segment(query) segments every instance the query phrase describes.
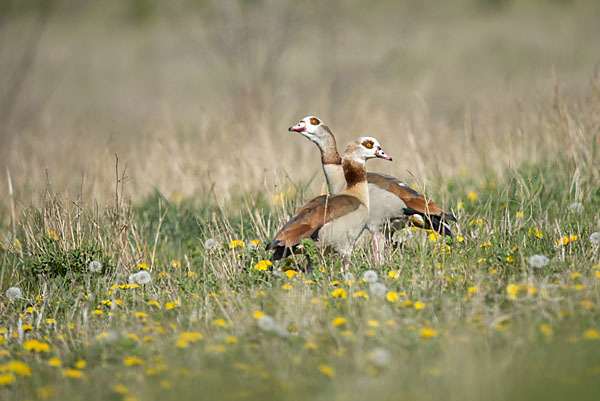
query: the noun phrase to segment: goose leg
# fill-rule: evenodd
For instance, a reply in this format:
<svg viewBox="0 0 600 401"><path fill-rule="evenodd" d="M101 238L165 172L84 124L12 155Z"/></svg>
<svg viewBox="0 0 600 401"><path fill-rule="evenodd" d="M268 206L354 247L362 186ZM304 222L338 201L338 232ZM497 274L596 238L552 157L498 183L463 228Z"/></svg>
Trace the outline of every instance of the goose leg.
<svg viewBox="0 0 600 401"><path fill-rule="evenodd" d="M374 252L374 261L376 265L381 265L383 262L382 246L381 245L382 237L380 233L377 233L373 235Z"/></svg>

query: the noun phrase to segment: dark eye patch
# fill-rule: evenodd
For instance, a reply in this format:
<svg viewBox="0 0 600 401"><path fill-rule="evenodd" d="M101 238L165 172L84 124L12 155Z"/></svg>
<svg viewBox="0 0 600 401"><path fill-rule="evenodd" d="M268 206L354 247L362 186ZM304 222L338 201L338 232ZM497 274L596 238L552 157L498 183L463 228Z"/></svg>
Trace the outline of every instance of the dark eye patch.
<svg viewBox="0 0 600 401"><path fill-rule="evenodd" d="M372 149L374 145L374 142L370 140L364 140L362 144L365 148L370 149Z"/></svg>
<svg viewBox="0 0 600 401"><path fill-rule="evenodd" d="M310 121L311 124L314 125L319 125L320 123L320 121L316 118L311 118Z"/></svg>

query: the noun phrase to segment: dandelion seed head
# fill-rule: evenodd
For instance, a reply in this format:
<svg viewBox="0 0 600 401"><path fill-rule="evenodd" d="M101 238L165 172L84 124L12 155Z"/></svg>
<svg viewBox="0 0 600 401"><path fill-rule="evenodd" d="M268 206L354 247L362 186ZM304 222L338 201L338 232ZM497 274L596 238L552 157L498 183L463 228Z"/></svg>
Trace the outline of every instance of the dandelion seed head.
<svg viewBox="0 0 600 401"><path fill-rule="evenodd" d="M22 298L22 293L19 287L11 287L7 289L5 294L9 301L11 301L11 302L18 298Z"/></svg>
<svg viewBox="0 0 600 401"><path fill-rule="evenodd" d="M589 240L592 245L600 245L600 232L595 232L590 235Z"/></svg>
<svg viewBox="0 0 600 401"><path fill-rule="evenodd" d="M381 297L385 296L387 292L386 286L384 284L375 282L370 285L370 291L374 296Z"/></svg>
<svg viewBox="0 0 600 401"><path fill-rule="evenodd" d="M574 202L569 206L569 210L574 213L578 213L579 214L584 212L584 207L582 203L578 202Z"/></svg>
<svg viewBox="0 0 600 401"><path fill-rule="evenodd" d="M368 270L363 274L363 278L364 278L366 282L371 283L376 283L378 279L378 277L377 273L373 270Z"/></svg>
<svg viewBox="0 0 600 401"><path fill-rule="evenodd" d="M91 273L96 273L101 272L101 271L103 267L101 262L94 260L89 263L88 268Z"/></svg>
<svg viewBox="0 0 600 401"><path fill-rule="evenodd" d="M145 270L142 270L137 273L133 274L130 275L128 279L130 284L134 284L143 285L149 283L151 280L151 276L149 272Z"/></svg>
<svg viewBox="0 0 600 401"><path fill-rule="evenodd" d="M546 266L548 264L549 260L546 256L537 254L530 257L529 257L528 261L530 266L534 268L542 268Z"/></svg>
<svg viewBox="0 0 600 401"><path fill-rule="evenodd" d="M257 321L258 328L266 332L270 332L273 331L276 326L276 324L273 318L267 315L262 315Z"/></svg>
<svg viewBox="0 0 600 401"><path fill-rule="evenodd" d="M372 358L370 358L373 364L379 367L383 367L389 365L391 361L391 356L390 352L386 349L382 347L378 347L373 350L370 356Z"/></svg>
<svg viewBox="0 0 600 401"><path fill-rule="evenodd" d="M206 240L204 244L205 249L212 251L216 250L219 246L219 242L216 240L212 238L210 238Z"/></svg>

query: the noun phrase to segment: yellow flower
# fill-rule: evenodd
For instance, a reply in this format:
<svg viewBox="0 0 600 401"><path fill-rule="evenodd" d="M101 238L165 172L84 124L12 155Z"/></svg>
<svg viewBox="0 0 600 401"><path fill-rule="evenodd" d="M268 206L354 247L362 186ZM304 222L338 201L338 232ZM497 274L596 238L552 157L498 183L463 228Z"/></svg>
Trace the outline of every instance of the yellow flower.
<svg viewBox="0 0 600 401"><path fill-rule="evenodd" d="M10 372L14 373L19 376L31 376L31 370L24 362L14 360L0 366L0 372Z"/></svg>
<svg viewBox="0 0 600 401"><path fill-rule="evenodd" d="M303 348L306 350L315 350L319 347L314 343L310 342L308 342L304 344Z"/></svg>
<svg viewBox="0 0 600 401"><path fill-rule="evenodd" d="M148 265L144 263L139 263L141 264L137 264L137 267L141 270L149 270Z"/></svg>
<svg viewBox="0 0 600 401"><path fill-rule="evenodd" d="M482 263L487 261L487 259L485 258L479 258L477 261L478 264Z"/></svg>
<svg viewBox="0 0 600 401"><path fill-rule="evenodd" d="M396 279L400 277L400 271L398 270L393 270L388 273L388 277L393 278L391 279Z"/></svg>
<svg viewBox="0 0 600 401"><path fill-rule="evenodd" d="M475 225L479 227L481 227L483 226L485 222L484 219L480 218L476 218L472 220L471 220L469 224L470 226L474 226Z"/></svg>
<svg viewBox="0 0 600 401"><path fill-rule="evenodd" d="M140 365L144 362L143 361L141 358L134 356L130 356L132 357L127 357L123 359L123 364L126 366L133 366Z"/></svg>
<svg viewBox="0 0 600 401"><path fill-rule="evenodd" d="M224 328L228 327L228 326L227 322L223 319L216 319L212 322L216 325Z"/></svg>
<svg viewBox="0 0 600 401"><path fill-rule="evenodd" d="M420 330L420 334L421 338L426 339L428 339L436 337L438 334L436 330L432 328L423 328Z"/></svg>
<svg viewBox="0 0 600 401"><path fill-rule="evenodd" d="M595 309L594 303L588 300L582 300L581 302L581 306L585 309L591 310Z"/></svg>
<svg viewBox="0 0 600 401"><path fill-rule="evenodd" d="M358 291L353 294L354 299L355 298L360 298L369 299L369 295L363 291Z"/></svg>
<svg viewBox="0 0 600 401"><path fill-rule="evenodd" d="M597 330L593 329L589 329L585 331L584 331L583 335L585 339L590 340L596 340L600 339L600 334Z"/></svg>
<svg viewBox="0 0 600 401"><path fill-rule="evenodd" d="M270 265L271 266L272 265L271 261L267 260L261 260L256 264L255 264L253 268L256 270L261 271L267 271Z"/></svg>
<svg viewBox="0 0 600 401"><path fill-rule="evenodd" d="M255 239L251 241L251 244L256 247L260 246L260 241L259 239Z"/></svg>
<svg viewBox="0 0 600 401"><path fill-rule="evenodd" d="M147 304L148 306L152 306L157 308L160 309L161 307L160 303L158 301L152 300L150 301L148 301Z"/></svg>
<svg viewBox="0 0 600 401"><path fill-rule="evenodd" d="M172 266L176 268L180 268L180 262L176 261L177 260L172 260L171 265L172 263Z"/></svg>
<svg viewBox="0 0 600 401"><path fill-rule="evenodd" d="M507 258L506 256L506 261L510 263L514 262L515 258L514 260L514 257L508 256Z"/></svg>
<svg viewBox="0 0 600 401"><path fill-rule="evenodd" d="M369 320L368 323L369 326L372 327L379 327L380 324L379 323L377 320Z"/></svg>
<svg viewBox="0 0 600 401"><path fill-rule="evenodd" d="M565 236L565 237L560 238L557 243L559 244L557 245L564 245L568 244L570 240L569 241L569 237Z"/></svg>
<svg viewBox="0 0 600 401"><path fill-rule="evenodd" d="M8 373L0 374L0 387L2 387L7 386L11 384L15 381L15 377L13 373L9 372Z"/></svg>
<svg viewBox="0 0 600 401"><path fill-rule="evenodd" d="M346 324L346 319L342 317L337 317L332 321L332 325L336 327L342 326Z"/></svg>
<svg viewBox="0 0 600 401"><path fill-rule="evenodd" d="M99 340L106 339L108 337L108 333L106 332L102 332L95 336L96 341L97 340Z"/></svg>
<svg viewBox="0 0 600 401"><path fill-rule="evenodd" d="M518 211L516 214L516 218L521 218L523 217L523 213L522 211Z"/></svg>
<svg viewBox="0 0 600 401"><path fill-rule="evenodd" d="M80 370L74 369L63 369L62 372L62 376L68 378L81 378L85 375Z"/></svg>
<svg viewBox="0 0 600 401"><path fill-rule="evenodd" d="M46 320L46 324L51 325L55 324L56 323L55 319L51 318L47 318Z"/></svg>
<svg viewBox="0 0 600 401"><path fill-rule="evenodd" d="M392 303L397 302L399 299L399 295L395 292L393 292L389 291L388 293L387 291L386 297L387 301L391 302Z"/></svg>
<svg viewBox="0 0 600 401"><path fill-rule="evenodd" d="M85 360L79 360L75 362L75 366L77 369L81 369L85 368L87 364Z"/></svg>
<svg viewBox="0 0 600 401"><path fill-rule="evenodd" d="M261 311L254 311L252 317L253 315L253 318L258 320L259 319L264 316L266 315Z"/></svg>
<svg viewBox="0 0 600 401"><path fill-rule="evenodd" d="M237 338L232 336L227 336L225 339L225 343L231 344L235 344L239 342Z"/></svg>
<svg viewBox="0 0 600 401"><path fill-rule="evenodd" d="M419 301L415 302L413 306L414 306L415 309L419 310L424 308L425 306L425 304Z"/></svg>
<svg viewBox="0 0 600 401"><path fill-rule="evenodd" d="M331 292L331 295L334 297L339 297L345 299L347 298L347 294L346 290L342 288L338 288Z"/></svg>
<svg viewBox="0 0 600 401"><path fill-rule="evenodd" d="M231 240L233 241L229 242L229 248L232 249L239 247L243 248L245 247L245 243L243 241L239 240Z"/></svg>
<svg viewBox="0 0 600 401"><path fill-rule="evenodd" d="M464 201L463 203L462 201L457 204L457 209L460 211L464 209Z"/></svg>
<svg viewBox="0 0 600 401"><path fill-rule="evenodd" d="M537 227L532 227L528 232L528 233L530 236L534 236L537 238L543 238L543 234L541 232Z"/></svg>
<svg viewBox="0 0 600 401"><path fill-rule="evenodd" d="M572 243L573 242L578 240L578 236L576 235L571 234L569 237L569 239Z"/></svg>
<svg viewBox="0 0 600 401"><path fill-rule="evenodd" d="M292 286L288 284L283 284L281 288L286 291L288 291L292 289L293 288Z"/></svg>
<svg viewBox="0 0 600 401"><path fill-rule="evenodd" d="M24 342L23 345L24 349L28 351L43 352L48 352L49 350L49 345L47 344L34 339Z"/></svg>
<svg viewBox="0 0 600 401"><path fill-rule="evenodd" d="M434 231L431 231L429 235L429 241L432 242L436 242L441 236L440 234Z"/></svg>
<svg viewBox="0 0 600 401"><path fill-rule="evenodd" d="M62 364L61 360L55 357L48 359L48 364L53 367L60 367Z"/></svg>
<svg viewBox="0 0 600 401"><path fill-rule="evenodd" d="M170 310L175 308L179 306L179 301L175 301L173 302L167 302L165 306L166 311L167 310Z"/></svg>
<svg viewBox="0 0 600 401"><path fill-rule="evenodd" d="M468 296L470 297L474 294L479 292L479 288L477 286L473 286L468 288Z"/></svg>
<svg viewBox="0 0 600 401"><path fill-rule="evenodd" d="M286 270L285 273L288 278L288 279L292 279L294 276L298 274L298 272L294 270L288 269L290 270Z"/></svg>
<svg viewBox="0 0 600 401"><path fill-rule="evenodd" d="M550 325L545 323L541 325L540 325L539 329L541 333L547 337L550 337L553 333L553 331Z"/></svg>
<svg viewBox="0 0 600 401"><path fill-rule="evenodd" d="M323 364L318 367L318 368L321 373L326 376L331 378L334 377L335 377L335 370L329 365Z"/></svg>
<svg viewBox="0 0 600 401"><path fill-rule="evenodd" d="M119 384L120 385L116 385L112 388L115 393L123 395L128 393L128 389L125 385Z"/></svg>
<svg viewBox="0 0 600 401"><path fill-rule="evenodd" d="M478 199L478 195L475 192L471 191L467 194L468 199L472 201L476 201Z"/></svg>
<svg viewBox="0 0 600 401"><path fill-rule="evenodd" d="M506 288L506 292L508 293L508 299L513 300L517 299L517 294L519 290L519 288L517 285L513 284L509 284Z"/></svg>
<svg viewBox="0 0 600 401"><path fill-rule="evenodd" d="M580 274L581 273L575 272L571 274L571 278L573 279L577 278L581 276Z"/></svg>

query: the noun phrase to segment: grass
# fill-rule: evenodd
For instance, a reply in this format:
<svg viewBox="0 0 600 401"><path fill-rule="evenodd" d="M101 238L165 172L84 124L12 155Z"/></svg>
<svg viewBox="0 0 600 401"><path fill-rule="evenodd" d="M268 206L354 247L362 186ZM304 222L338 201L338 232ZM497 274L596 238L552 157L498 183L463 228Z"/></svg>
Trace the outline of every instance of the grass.
<svg viewBox="0 0 600 401"><path fill-rule="evenodd" d="M3 3L0 55L0 82L13 89L0 93L0 165L6 174L0 193L0 400L290 399L305 400L403 399L412 400L596 399L600 388L600 247L589 240L600 228L600 86L595 2L465 1L446 6L419 2L330 2L326 4L281 2L133 2L75 7L65 1L41 14L12 2ZM398 233L403 245L389 247L384 266L374 266L369 235L362 237L353 255L349 276L342 274L338 258L306 243L317 269L307 274L294 269L305 257L268 266L264 245L302 203L325 189L315 147L284 129L311 112L328 121L338 138L338 146L366 132L378 138L395 163L367 165L402 178L459 217L452 239L439 238L430 232L408 229ZM130 275L145 269L152 276L149 284L128 284ZM529 260L534 254L548 257L547 265L536 269ZM372 286L362 275L375 269L380 285ZM21 54L25 40L36 44L34 54ZM8 288L19 287L23 298L8 299ZM102 272L89 272L93 259L102 263Z"/></svg>
<svg viewBox="0 0 600 401"><path fill-rule="evenodd" d="M410 238L401 247L391 248L386 264L376 270L386 289L382 297L361 276L374 265L367 238L355 253L349 279L339 271L340 263L333 255L314 253L321 267L312 273L284 272L281 265L265 271L253 267L269 256L261 247L251 247L252 239L263 244L299 202L296 196L273 205L249 193L237 211L206 201L170 202L158 193L136 206L117 199L115 205L102 210L47 192L42 207L26 208L17 224L17 236L2 239L2 287L19 286L24 299L2 300L2 399L147 399L174 398L256 399L265 398L326 399L394 398L407 399L525 399L577 397L591 400L599 389L600 359L598 309L600 302L600 249L587 239L598 228L598 189L596 183L572 178L573 165L568 161L550 160L543 164L525 165L508 175L493 177L473 188L468 176L455 179L448 187L448 205L457 211L459 235L446 242L425 231L408 229ZM152 276L151 284L126 286L128 274L146 268ZM549 265L537 270L527 262L534 253L549 257ZM86 266L92 259L103 261L103 272L90 274ZM578 187L584 211L573 208L572 187ZM23 361L32 372L22 376L8 361ZM279 329L272 331L256 317L271 316ZM204 248L209 237L217 241L216 250Z"/></svg>

